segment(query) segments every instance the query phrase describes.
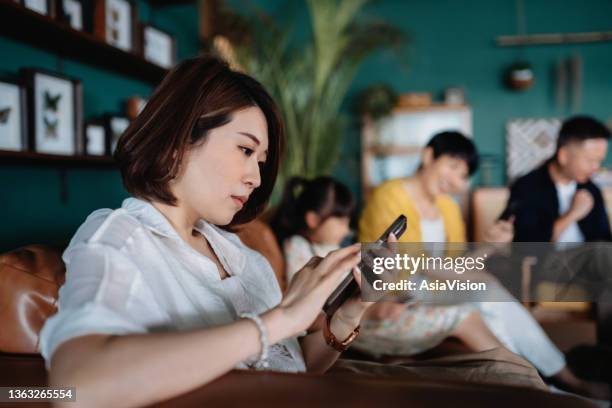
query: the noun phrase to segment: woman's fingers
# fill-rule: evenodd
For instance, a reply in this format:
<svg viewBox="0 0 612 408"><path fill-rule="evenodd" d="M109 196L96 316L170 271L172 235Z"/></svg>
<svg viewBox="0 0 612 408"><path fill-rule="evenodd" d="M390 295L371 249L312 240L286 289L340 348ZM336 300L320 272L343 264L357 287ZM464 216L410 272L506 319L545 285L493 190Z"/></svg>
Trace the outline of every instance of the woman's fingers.
<svg viewBox="0 0 612 408"><path fill-rule="evenodd" d="M313 256L307 263L305 266L307 267L316 268L324 258L317 256Z"/></svg>
<svg viewBox="0 0 612 408"><path fill-rule="evenodd" d="M347 271L351 270L358 265L361 259L361 255L359 251L355 254L351 254L347 256L335 265L324 277L324 281L329 281L336 282L335 286L340 283Z"/></svg>
<svg viewBox="0 0 612 408"><path fill-rule="evenodd" d="M359 252L361 248L361 244L357 243L350 246L339 249L331 252L323 259L319 265L320 268L322 268L322 272L324 273L332 268L336 264L348 256Z"/></svg>
<svg viewBox="0 0 612 408"><path fill-rule="evenodd" d="M352 271L353 275L359 287L361 288L361 273L358 267L357 266L352 269Z"/></svg>

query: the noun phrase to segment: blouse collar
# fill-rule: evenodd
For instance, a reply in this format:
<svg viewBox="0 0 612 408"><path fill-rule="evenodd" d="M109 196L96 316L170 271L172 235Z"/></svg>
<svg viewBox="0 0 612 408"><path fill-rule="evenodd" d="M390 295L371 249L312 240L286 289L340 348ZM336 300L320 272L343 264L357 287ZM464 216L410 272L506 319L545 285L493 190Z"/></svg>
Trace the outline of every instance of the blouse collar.
<svg viewBox="0 0 612 408"><path fill-rule="evenodd" d="M246 263L246 256L243 248L230 238L233 234L222 230L218 227L213 225L200 218L194 226L194 229L204 236L208 241L215 252L222 262L229 266L233 273L240 273L243 269ZM131 197L124 200L121 207L141 222L146 228L159 235L172 239L179 240L186 244L179 235L164 215L148 201L139 198Z"/></svg>

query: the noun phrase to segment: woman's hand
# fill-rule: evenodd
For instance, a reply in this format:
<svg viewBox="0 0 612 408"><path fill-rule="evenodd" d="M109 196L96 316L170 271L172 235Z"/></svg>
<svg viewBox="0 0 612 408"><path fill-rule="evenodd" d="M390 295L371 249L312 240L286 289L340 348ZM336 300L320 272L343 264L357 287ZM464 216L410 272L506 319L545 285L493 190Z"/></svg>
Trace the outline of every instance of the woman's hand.
<svg viewBox="0 0 612 408"><path fill-rule="evenodd" d="M321 311L324 303L340 283L348 271L354 269L361 259L360 244L350 246L330 252L325 258L313 257L295 276L289 285L283 299L277 309L283 312L288 331L287 337L295 335L309 327Z"/></svg>
<svg viewBox="0 0 612 408"><path fill-rule="evenodd" d="M335 313L335 317L345 323L345 324L354 328L358 326L367 309L373 306L377 302L362 301L361 295L347 300ZM356 267L353 271L354 276L360 288L362 287L362 273ZM397 243L397 239L394 234L390 234L386 242L392 244ZM391 303L394 309L404 309L406 305L395 303ZM382 252L392 252L383 248ZM385 255L380 256L393 256L392 254L388 253ZM390 303L388 302L379 302L382 303ZM378 304L375 308L379 308Z"/></svg>

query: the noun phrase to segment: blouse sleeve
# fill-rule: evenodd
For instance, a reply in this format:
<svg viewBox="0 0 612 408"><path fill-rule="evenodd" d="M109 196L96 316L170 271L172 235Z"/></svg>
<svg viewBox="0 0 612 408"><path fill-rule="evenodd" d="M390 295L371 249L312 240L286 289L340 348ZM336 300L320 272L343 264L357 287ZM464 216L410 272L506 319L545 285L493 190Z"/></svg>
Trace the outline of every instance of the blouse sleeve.
<svg viewBox="0 0 612 408"><path fill-rule="evenodd" d="M146 328L130 315L128 309L134 284L139 280L139 274L134 264L118 250L104 245L94 244L82 244L65 252L64 257L67 266L66 281L59 291L59 299L58 312L44 323L40 336L40 351L48 367L52 356L59 345L70 339L91 334L112 334L116 335L147 332Z"/></svg>

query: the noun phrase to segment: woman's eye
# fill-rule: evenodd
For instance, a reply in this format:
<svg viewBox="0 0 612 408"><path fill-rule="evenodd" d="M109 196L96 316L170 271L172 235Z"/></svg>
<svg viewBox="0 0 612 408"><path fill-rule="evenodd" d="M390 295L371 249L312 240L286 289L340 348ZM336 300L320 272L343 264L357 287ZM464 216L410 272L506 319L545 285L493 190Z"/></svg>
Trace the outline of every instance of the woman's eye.
<svg viewBox="0 0 612 408"><path fill-rule="evenodd" d="M247 157L251 156L254 152L254 150L247 147L240 147L240 148Z"/></svg>

